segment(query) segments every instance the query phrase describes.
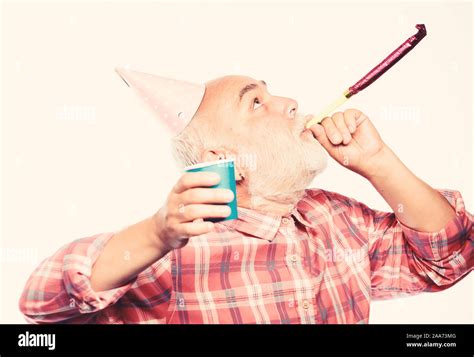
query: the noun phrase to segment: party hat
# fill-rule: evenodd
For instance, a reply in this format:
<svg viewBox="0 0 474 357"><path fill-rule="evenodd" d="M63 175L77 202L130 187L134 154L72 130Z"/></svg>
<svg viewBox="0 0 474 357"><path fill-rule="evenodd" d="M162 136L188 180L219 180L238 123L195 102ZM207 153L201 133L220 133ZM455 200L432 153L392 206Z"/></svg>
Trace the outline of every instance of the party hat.
<svg viewBox="0 0 474 357"><path fill-rule="evenodd" d="M134 89L135 91L148 105L161 122L168 128L172 135L178 135L187 125L191 120L196 112L204 96L205 88L205 84L198 84L167 78L119 67L115 69L127 85Z"/></svg>

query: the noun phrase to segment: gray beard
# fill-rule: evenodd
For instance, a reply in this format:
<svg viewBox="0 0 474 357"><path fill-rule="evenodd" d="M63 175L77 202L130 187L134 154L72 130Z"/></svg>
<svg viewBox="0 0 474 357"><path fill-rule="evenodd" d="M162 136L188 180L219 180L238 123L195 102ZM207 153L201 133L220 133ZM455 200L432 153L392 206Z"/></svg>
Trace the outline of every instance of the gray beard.
<svg viewBox="0 0 474 357"><path fill-rule="evenodd" d="M267 206L284 205L293 206L304 196L305 190L311 183L315 177L324 171L327 165L327 154L319 162L317 167L314 166L309 169L299 170L297 174L289 168L278 173L270 171L261 170L250 177L248 184L248 191L250 198L251 208L265 210ZM287 172L291 172L290 176Z"/></svg>

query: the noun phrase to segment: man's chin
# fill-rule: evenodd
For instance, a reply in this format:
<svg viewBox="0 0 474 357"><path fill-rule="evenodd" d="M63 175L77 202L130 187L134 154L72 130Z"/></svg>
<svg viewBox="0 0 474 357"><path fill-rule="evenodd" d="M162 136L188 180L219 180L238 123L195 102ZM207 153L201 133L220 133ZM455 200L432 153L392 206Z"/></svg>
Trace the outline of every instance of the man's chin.
<svg viewBox="0 0 474 357"><path fill-rule="evenodd" d="M318 143L319 146L314 150L312 150L312 154L310 154L307 162L309 162L307 166L309 170L314 177L325 171L327 167L328 163L328 155L327 153L322 146Z"/></svg>
<svg viewBox="0 0 474 357"><path fill-rule="evenodd" d="M288 191L293 192L301 191L307 189L311 184L316 177L323 172L324 172L327 166L327 160L323 159L323 160L313 167L309 169L302 171L297 177L299 178L293 184L288 187Z"/></svg>

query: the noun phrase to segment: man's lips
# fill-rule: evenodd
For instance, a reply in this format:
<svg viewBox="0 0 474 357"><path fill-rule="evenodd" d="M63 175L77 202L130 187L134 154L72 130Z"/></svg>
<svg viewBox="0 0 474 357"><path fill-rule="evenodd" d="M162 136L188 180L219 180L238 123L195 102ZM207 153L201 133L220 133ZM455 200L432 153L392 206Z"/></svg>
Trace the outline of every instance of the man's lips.
<svg viewBox="0 0 474 357"><path fill-rule="evenodd" d="M313 120L315 116L313 115L308 115L306 116L305 117L305 121L304 126L306 130L306 125L312 120Z"/></svg>
<svg viewBox="0 0 474 357"><path fill-rule="evenodd" d="M303 126L301 129L301 131L300 135L311 133L312 135L312 131L308 128L306 128L307 123L313 119L315 117L312 115L307 115L304 117Z"/></svg>
<svg viewBox="0 0 474 357"><path fill-rule="evenodd" d="M302 135L307 131L309 131L310 130L306 128L306 124L315 116L311 115L305 115L297 114L296 121L296 133L300 134L298 135Z"/></svg>
<svg viewBox="0 0 474 357"><path fill-rule="evenodd" d="M313 134L311 130L310 129L306 129L306 127L301 133L300 135L302 136L306 135L310 135L312 136Z"/></svg>

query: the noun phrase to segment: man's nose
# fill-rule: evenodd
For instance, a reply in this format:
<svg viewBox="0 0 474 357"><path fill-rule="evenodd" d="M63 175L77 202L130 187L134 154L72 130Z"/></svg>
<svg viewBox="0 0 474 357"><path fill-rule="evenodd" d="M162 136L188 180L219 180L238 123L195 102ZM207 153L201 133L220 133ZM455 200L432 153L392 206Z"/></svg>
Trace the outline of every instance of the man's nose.
<svg viewBox="0 0 474 357"><path fill-rule="evenodd" d="M290 119L294 119L296 115L298 108L298 103L294 100L290 98L278 97L277 98L276 103L277 110L281 113L287 118Z"/></svg>

